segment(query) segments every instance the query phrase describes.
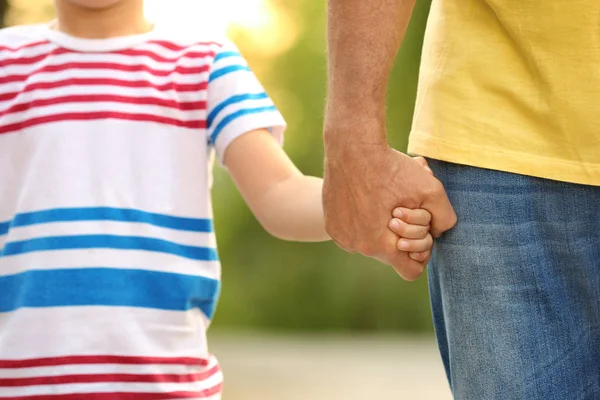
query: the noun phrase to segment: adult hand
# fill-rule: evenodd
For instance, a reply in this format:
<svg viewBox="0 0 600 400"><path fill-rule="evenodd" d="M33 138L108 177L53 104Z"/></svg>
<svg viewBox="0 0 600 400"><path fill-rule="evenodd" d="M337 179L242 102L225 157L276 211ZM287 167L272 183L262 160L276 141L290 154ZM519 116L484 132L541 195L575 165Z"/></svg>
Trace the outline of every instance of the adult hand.
<svg viewBox="0 0 600 400"><path fill-rule="evenodd" d="M432 214L431 228L432 236L437 237L456 224L456 215L447 197L442 183L423 167L423 160L416 160L391 148L385 143L346 143L326 145L325 174L323 192L326 230L335 242L346 251L359 253L393 266L397 273L407 280L414 280L421 275L428 261L412 259L408 253L399 251L397 247L398 237L387 227L394 208L403 207L412 209L423 208ZM329 136L344 137L337 134Z"/></svg>

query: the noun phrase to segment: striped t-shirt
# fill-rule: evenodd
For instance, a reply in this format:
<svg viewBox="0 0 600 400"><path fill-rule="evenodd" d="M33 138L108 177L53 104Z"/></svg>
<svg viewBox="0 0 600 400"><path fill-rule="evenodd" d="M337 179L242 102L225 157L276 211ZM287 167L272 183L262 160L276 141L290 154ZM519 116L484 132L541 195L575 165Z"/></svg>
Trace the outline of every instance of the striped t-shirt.
<svg viewBox="0 0 600 400"><path fill-rule="evenodd" d="M215 37L179 38L157 28L148 34L100 40L78 39L42 26L15 27L0 31L0 399L133 399L220 398L222 381L219 366L207 349L206 333L219 293L220 268L213 229L210 193L213 152L221 159L234 138L254 129L267 128L280 140L285 122L233 43Z"/></svg>

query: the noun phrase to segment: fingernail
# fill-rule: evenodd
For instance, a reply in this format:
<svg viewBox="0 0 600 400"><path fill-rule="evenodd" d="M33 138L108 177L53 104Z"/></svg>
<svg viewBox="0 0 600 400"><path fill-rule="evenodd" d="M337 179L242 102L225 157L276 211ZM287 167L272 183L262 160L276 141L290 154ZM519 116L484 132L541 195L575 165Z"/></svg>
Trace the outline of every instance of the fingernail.
<svg viewBox="0 0 600 400"><path fill-rule="evenodd" d="M404 240L400 240L400 248L404 250L407 249L408 249L409 245L408 241Z"/></svg>
<svg viewBox="0 0 600 400"><path fill-rule="evenodd" d="M394 210L393 215L395 217L401 219L403 217L403 213L401 209L398 208Z"/></svg>
<svg viewBox="0 0 600 400"><path fill-rule="evenodd" d="M396 219L392 219L390 223L390 226L392 230L398 230L400 226L399 221Z"/></svg>

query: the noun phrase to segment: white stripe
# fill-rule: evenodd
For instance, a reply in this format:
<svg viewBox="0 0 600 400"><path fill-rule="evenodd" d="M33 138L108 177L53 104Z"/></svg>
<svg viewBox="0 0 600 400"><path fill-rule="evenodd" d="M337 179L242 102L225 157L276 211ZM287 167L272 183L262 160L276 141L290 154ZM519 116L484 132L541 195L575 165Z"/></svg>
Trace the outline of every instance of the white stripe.
<svg viewBox="0 0 600 400"><path fill-rule="evenodd" d="M263 87L256 77L253 72L246 70L237 70L239 71L230 72L210 82L209 83L209 97L210 105L214 106L218 105L220 101L236 94L258 93L265 92Z"/></svg>
<svg viewBox="0 0 600 400"><path fill-rule="evenodd" d="M182 47L182 50L171 50L164 46L158 44L152 41L147 42L138 47L141 49L151 51L165 57L173 58L178 57L190 52L216 52L223 46L218 43L222 40L207 38L204 42L202 39L193 41L187 40L176 40L168 39L163 41L178 47ZM212 43L208 44L208 42L216 42Z"/></svg>
<svg viewBox="0 0 600 400"><path fill-rule="evenodd" d="M273 128L271 134L279 144L283 145L283 135L286 125L285 121L278 111L273 111L269 112L264 112L253 114L245 115L237 118L228 124L226 128L218 135L215 145L217 155L222 164L225 152L230 143L242 134L258 129L265 128Z"/></svg>
<svg viewBox="0 0 600 400"><path fill-rule="evenodd" d="M48 395L98 393L114 393L131 392L148 393L189 392L197 392L214 387L223 381L220 372L206 380L200 382L184 383L114 383L68 384L3 388L0 388L0 398L5 397L20 397L40 395Z"/></svg>
<svg viewBox="0 0 600 400"><path fill-rule="evenodd" d="M112 355L146 357L178 357L209 358L205 332L209 325L209 321L199 309L193 309L186 312L126 307L81 307L24 308L8 313L0 313L0 358L12 360L83 355Z"/></svg>
<svg viewBox="0 0 600 400"><path fill-rule="evenodd" d="M58 47L55 44L50 42L42 44L37 45L32 47L27 47L23 48L23 46L27 46L28 44L33 43L43 42L44 39L40 38L35 40L29 40L25 42L19 44L11 43L0 43L1 45L5 45L9 47L16 48L20 48L16 51L10 50L0 50L0 57L2 57L2 60L11 59L17 59L34 57L42 55L48 54L52 51Z"/></svg>
<svg viewBox="0 0 600 400"><path fill-rule="evenodd" d="M22 133L0 135L0 174L3 188L7 188L0 197L0 221L10 221L16 213L64 207L94 207L98 206L140 209L161 214L187 216L210 219L212 215L210 198L208 194L209 168L207 157L209 150L204 130L192 130L152 123L112 120L106 120L101 123L79 122L61 122L33 127Z"/></svg>
<svg viewBox="0 0 600 400"><path fill-rule="evenodd" d="M144 364L138 365L116 364L79 364L75 365L67 365L40 367L6 369L0 368L0 379L5 378L25 378L45 376L58 376L82 374L86 375L111 373L116 374L142 374L146 375L153 374L189 374L201 372L211 368L213 366L204 366L157 364Z"/></svg>
<svg viewBox="0 0 600 400"><path fill-rule="evenodd" d="M221 275L219 261L199 261L186 259L176 255L154 252L131 250L103 249L94 249L88 250L76 249L74 250L60 250L28 253L6 257L0 257L0 276L12 275L32 270L74 269L88 267L102 267L122 269L140 269L152 271L175 273L209 278L219 280Z"/></svg>
<svg viewBox="0 0 600 400"><path fill-rule="evenodd" d="M214 71L226 67L235 65L244 66L248 66L248 64L244 57L240 54L238 50L230 49L226 49L221 52L236 52L239 54L236 56L230 56L219 59L213 64L212 69Z"/></svg>
<svg viewBox="0 0 600 400"><path fill-rule="evenodd" d="M211 134L219 125L222 121L230 115L238 111L248 109L267 107L273 106L273 101L269 98L265 98L265 99L247 100L240 102L233 103L224 108L217 114L215 119L211 123L210 131L209 134Z"/></svg>
<svg viewBox="0 0 600 400"><path fill-rule="evenodd" d="M134 114L142 114L174 119L178 121L204 121L206 117L206 113L204 110L188 111L154 105L148 105L128 103L112 102L78 102L76 103L63 103L45 106L35 107L34 111L28 110L9 114L2 117L2 123L6 125L23 122L36 118L48 116L52 116L69 113L116 112Z"/></svg>
<svg viewBox="0 0 600 400"><path fill-rule="evenodd" d="M107 234L111 235L134 236L153 238L170 241L183 245L203 247L215 247L215 239L212 233L186 231L161 227L149 224L133 222L111 221L76 221L72 222L65 222L45 223L13 228L9 231L8 241L19 241L42 237L55 236L82 235Z"/></svg>

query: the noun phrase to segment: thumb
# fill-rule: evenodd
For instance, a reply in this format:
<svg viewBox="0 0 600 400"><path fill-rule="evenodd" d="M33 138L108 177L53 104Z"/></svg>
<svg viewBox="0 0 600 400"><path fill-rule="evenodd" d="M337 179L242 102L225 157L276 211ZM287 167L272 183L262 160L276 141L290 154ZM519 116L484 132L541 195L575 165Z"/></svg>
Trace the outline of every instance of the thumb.
<svg viewBox="0 0 600 400"><path fill-rule="evenodd" d="M454 227L457 222L457 216L453 208L441 183L439 183L440 189L428 200L422 204L422 208L426 209L432 215L430 232L435 239L440 236L444 232Z"/></svg>

